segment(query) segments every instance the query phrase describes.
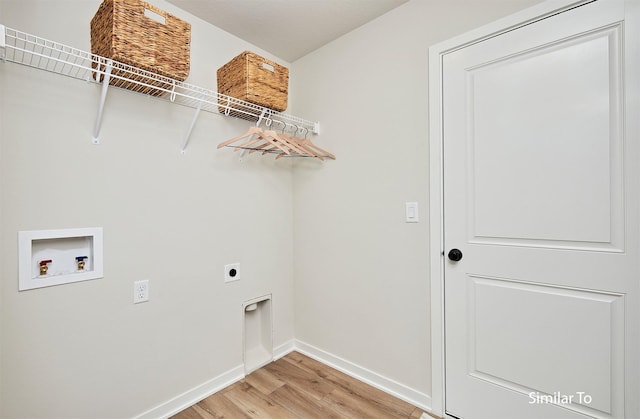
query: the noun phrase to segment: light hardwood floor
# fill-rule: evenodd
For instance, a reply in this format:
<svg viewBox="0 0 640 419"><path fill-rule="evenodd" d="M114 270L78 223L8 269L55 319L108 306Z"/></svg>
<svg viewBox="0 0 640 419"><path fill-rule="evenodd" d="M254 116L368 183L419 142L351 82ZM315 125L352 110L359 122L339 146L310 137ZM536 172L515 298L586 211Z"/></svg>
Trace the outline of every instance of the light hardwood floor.
<svg viewBox="0 0 640 419"><path fill-rule="evenodd" d="M240 381L228 387L175 415L172 419L273 418L281 419L292 418L381 418L421 418L422 410L295 351L284 357L255 371Z"/></svg>

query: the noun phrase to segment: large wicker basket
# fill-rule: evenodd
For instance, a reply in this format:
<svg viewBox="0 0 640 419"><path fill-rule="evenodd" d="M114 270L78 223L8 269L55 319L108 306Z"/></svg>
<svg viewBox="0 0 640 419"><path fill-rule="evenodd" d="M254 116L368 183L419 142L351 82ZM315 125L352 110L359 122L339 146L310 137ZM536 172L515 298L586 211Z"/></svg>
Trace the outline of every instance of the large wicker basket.
<svg viewBox="0 0 640 419"><path fill-rule="evenodd" d="M289 72L287 68L249 51L245 51L217 70L217 81L218 93L233 97L254 104L278 111L283 111L287 108Z"/></svg>
<svg viewBox="0 0 640 419"><path fill-rule="evenodd" d="M150 4L140 0L104 0L91 21L91 49L92 53L176 80L183 81L187 78L190 68L191 25L184 21ZM140 90L140 86L136 84L124 83L116 77L110 83L134 90ZM172 88L164 83L152 79L143 81L148 84L165 88ZM143 92L157 95L163 92L156 89L147 89Z"/></svg>

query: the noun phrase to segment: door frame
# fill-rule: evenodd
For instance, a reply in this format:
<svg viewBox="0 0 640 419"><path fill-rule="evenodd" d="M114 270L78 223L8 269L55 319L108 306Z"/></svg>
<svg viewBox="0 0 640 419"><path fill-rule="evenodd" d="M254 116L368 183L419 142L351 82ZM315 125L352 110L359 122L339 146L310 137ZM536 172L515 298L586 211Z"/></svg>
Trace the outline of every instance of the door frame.
<svg viewBox="0 0 640 419"><path fill-rule="evenodd" d="M429 47L429 161L430 165L429 196L430 257L431 347L431 413L447 419L445 411L445 395L444 280L445 252L444 245L443 144L444 138L442 128L442 64L444 56L454 51L513 30L570 9L594 1L592 0L548 0L541 3L471 31Z"/></svg>

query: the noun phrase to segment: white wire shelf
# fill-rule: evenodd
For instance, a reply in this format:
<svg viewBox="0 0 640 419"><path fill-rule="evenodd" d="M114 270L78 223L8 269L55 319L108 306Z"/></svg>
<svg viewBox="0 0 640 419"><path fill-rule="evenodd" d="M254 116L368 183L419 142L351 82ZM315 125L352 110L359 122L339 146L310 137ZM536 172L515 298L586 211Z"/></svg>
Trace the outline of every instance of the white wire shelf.
<svg viewBox="0 0 640 419"><path fill-rule="evenodd" d="M107 86L111 86L152 96L197 110L183 145L182 152L186 149L192 129L200 111L239 118L257 122L274 120L305 131L319 134L319 123L276 111L218 93L212 90L176 80L84 51L53 41L12 29L0 24L0 57L2 61L20 64L61 75L89 82L102 83L103 89L94 134L94 143L98 143L99 133Z"/></svg>

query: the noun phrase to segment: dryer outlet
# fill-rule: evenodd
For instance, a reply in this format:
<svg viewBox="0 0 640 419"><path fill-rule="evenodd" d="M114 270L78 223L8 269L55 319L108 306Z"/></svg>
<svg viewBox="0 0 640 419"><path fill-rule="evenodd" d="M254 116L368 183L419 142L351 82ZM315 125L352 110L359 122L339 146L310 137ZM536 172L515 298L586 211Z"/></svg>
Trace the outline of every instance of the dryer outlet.
<svg viewBox="0 0 640 419"><path fill-rule="evenodd" d="M229 264L225 265L224 270L224 281L226 282L230 282L239 280L241 276L240 275L240 263L231 263L233 264Z"/></svg>

